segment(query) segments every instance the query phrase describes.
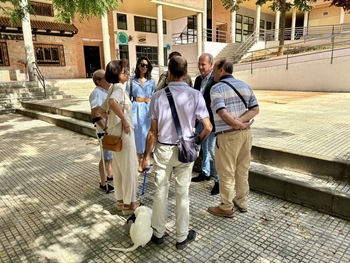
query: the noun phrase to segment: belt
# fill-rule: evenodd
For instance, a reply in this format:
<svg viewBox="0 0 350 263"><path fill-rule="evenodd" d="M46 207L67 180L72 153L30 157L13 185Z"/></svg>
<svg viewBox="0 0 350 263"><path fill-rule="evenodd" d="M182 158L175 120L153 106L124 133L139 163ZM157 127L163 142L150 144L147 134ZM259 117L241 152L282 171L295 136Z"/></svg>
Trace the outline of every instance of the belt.
<svg viewBox="0 0 350 263"><path fill-rule="evenodd" d="M158 143L162 144L163 145L173 146L177 146L179 144L177 144L163 143L158 141Z"/></svg>
<svg viewBox="0 0 350 263"><path fill-rule="evenodd" d="M135 97L134 100L134 101L139 102L150 102L150 98Z"/></svg>
<svg viewBox="0 0 350 263"><path fill-rule="evenodd" d="M236 131L241 131L250 129L250 127L243 129L237 129L239 130L235 129L231 129L215 133L215 136L222 134L224 134Z"/></svg>
<svg viewBox="0 0 350 263"><path fill-rule="evenodd" d="M240 131L235 129L230 129L228 130L227 130L215 133L215 136L222 134L230 133L231 132L236 131Z"/></svg>

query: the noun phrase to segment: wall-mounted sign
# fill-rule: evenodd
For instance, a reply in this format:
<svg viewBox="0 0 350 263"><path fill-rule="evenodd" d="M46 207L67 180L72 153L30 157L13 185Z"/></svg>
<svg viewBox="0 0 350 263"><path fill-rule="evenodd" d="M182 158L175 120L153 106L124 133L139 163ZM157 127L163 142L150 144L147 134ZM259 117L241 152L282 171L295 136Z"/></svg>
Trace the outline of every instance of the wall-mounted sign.
<svg viewBox="0 0 350 263"><path fill-rule="evenodd" d="M141 34L137 36L138 42L140 44L146 44L146 36L147 35Z"/></svg>

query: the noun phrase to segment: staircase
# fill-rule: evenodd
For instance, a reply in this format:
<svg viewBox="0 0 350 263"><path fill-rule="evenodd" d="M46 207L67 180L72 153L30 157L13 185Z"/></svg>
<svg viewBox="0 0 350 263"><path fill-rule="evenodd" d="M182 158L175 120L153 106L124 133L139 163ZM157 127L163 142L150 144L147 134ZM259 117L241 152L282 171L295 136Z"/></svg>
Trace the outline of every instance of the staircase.
<svg viewBox="0 0 350 263"><path fill-rule="evenodd" d="M257 41L255 32L247 38L243 43L232 43L227 45L215 58L215 60L218 60L224 58L230 59L233 63L238 63Z"/></svg>
<svg viewBox="0 0 350 263"><path fill-rule="evenodd" d="M12 112L21 107L21 102L40 100L45 100L45 96L47 100L70 98L82 98L87 99L89 95L95 86L91 79L58 79L56 80L45 80L45 88L36 81L13 81L0 83L0 114L4 114Z"/></svg>

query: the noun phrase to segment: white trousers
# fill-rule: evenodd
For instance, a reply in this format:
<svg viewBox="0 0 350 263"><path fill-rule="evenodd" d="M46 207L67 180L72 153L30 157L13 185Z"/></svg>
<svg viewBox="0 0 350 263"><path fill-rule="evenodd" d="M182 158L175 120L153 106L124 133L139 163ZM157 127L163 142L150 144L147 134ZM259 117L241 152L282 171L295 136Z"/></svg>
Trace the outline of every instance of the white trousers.
<svg viewBox="0 0 350 263"><path fill-rule="evenodd" d="M154 235L160 239L165 233L165 226L167 218L168 195L169 191L169 183L172 176L174 177L175 183L175 195L176 207L175 211L176 227L176 238L177 242L183 242L187 237L189 229L189 187L192 175L192 170L194 162L188 163L182 163L178 161L178 147L176 146L165 145L157 143L154 151L154 155L155 187L155 191L153 203L152 226L154 229Z"/></svg>
<svg viewBox="0 0 350 263"><path fill-rule="evenodd" d="M122 138L123 139L122 146L122 150L119 152L113 152L112 166L113 178L115 193L116 200L123 200L123 204L129 204L137 200L138 178L138 170L137 172L138 163L133 129L131 129L131 133L127 134L123 133ZM117 126L110 130L110 134L120 136L121 127L121 123L117 125Z"/></svg>

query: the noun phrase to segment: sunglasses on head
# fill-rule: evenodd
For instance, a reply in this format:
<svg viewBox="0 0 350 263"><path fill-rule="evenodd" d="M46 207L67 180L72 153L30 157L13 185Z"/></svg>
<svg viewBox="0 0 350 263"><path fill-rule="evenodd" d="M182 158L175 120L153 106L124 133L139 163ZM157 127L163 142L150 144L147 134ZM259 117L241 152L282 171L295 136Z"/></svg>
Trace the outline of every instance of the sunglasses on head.
<svg viewBox="0 0 350 263"><path fill-rule="evenodd" d="M148 64L140 63L140 66L143 67L148 67Z"/></svg>

